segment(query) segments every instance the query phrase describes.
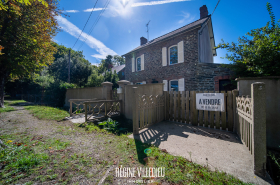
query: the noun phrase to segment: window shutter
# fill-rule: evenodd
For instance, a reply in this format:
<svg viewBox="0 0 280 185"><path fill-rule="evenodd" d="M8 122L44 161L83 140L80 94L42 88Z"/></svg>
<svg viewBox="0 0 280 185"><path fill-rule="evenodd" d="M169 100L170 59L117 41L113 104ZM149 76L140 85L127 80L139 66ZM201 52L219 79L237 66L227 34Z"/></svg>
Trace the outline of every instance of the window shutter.
<svg viewBox="0 0 280 185"><path fill-rule="evenodd" d="M132 59L132 72L135 72L135 60L133 56Z"/></svg>
<svg viewBox="0 0 280 185"><path fill-rule="evenodd" d="M182 41L178 43L178 63L183 63L184 61L184 45L183 41Z"/></svg>
<svg viewBox="0 0 280 185"><path fill-rule="evenodd" d="M146 84L146 81L143 81L142 84Z"/></svg>
<svg viewBox="0 0 280 185"><path fill-rule="evenodd" d="M168 48L164 47L162 49L162 66L167 66L167 49Z"/></svg>
<svg viewBox="0 0 280 185"><path fill-rule="evenodd" d="M141 57L141 70L144 70L144 54L142 54Z"/></svg>
<svg viewBox="0 0 280 185"><path fill-rule="evenodd" d="M164 91L168 91L168 81L167 80L163 80L164 86Z"/></svg>
<svg viewBox="0 0 280 185"><path fill-rule="evenodd" d="M178 80L179 90L180 91L185 91L185 85L184 78L182 78Z"/></svg>

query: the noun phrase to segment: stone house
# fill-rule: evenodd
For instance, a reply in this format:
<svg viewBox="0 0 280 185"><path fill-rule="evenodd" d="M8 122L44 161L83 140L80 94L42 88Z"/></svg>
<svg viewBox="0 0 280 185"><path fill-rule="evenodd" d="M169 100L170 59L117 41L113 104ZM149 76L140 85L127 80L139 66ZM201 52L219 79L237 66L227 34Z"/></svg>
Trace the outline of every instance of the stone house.
<svg viewBox="0 0 280 185"><path fill-rule="evenodd" d="M172 88L177 91L194 90L226 90L222 84L226 82L230 82L230 71L226 68L222 68L220 64L213 63L213 57L217 55L215 47L215 43L211 17L208 13L206 5L203 5L200 9L200 19L178 29L159 37L149 41L143 37L140 38L140 46L123 55L126 61L125 74L125 79L134 84L159 83L164 83L164 90L167 91L171 90Z"/></svg>

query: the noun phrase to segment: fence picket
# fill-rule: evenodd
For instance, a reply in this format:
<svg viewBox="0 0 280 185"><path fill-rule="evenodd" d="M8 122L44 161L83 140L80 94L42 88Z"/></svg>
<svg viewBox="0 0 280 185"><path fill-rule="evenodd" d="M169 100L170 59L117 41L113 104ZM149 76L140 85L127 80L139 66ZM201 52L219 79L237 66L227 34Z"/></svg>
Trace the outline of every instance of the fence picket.
<svg viewBox="0 0 280 185"><path fill-rule="evenodd" d="M186 123L189 124L190 120L190 95L189 91L186 91L186 100L185 98L186 102Z"/></svg>
<svg viewBox="0 0 280 185"><path fill-rule="evenodd" d="M208 127L209 123L209 119L208 115L209 113L208 112L210 111L204 111L204 126L207 127ZM208 93L208 91L204 91L204 93Z"/></svg>
<svg viewBox="0 0 280 185"><path fill-rule="evenodd" d="M174 110L174 114L173 112L174 116L174 121L177 121L177 100L176 102L177 98L177 91L174 91L173 97L174 107L173 106Z"/></svg>
<svg viewBox="0 0 280 185"><path fill-rule="evenodd" d="M183 121L181 119L181 93L182 92L178 91L178 96L177 101L178 99L177 104L178 112L177 121L179 122Z"/></svg>
<svg viewBox="0 0 280 185"><path fill-rule="evenodd" d="M203 126L203 117L204 111L203 110L199 110L199 126ZM197 92L200 93L204 93L201 91Z"/></svg>
<svg viewBox="0 0 280 185"><path fill-rule="evenodd" d="M174 100L174 96L173 98L174 94L174 92L172 89L170 92L170 120L173 121L174 119L174 102L173 104Z"/></svg>
<svg viewBox="0 0 280 185"><path fill-rule="evenodd" d="M185 119L186 121L185 116L186 116L185 112L186 106L185 108L186 96L185 98L186 92L184 91L182 91L181 100L181 117L182 123L185 123Z"/></svg>
<svg viewBox="0 0 280 185"><path fill-rule="evenodd" d="M228 121L228 129L229 131L233 131L233 96L232 91L228 91L227 94L227 105Z"/></svg>
<svg viewBox="0 0 280 185"><path fill-rule="evenodd" d="M226 121L226 105L225 107L226 103L226 92L225 91L221 91L221 93L224 93L224 101L225 111L223 112L221 112L222 128L222 130L226 130L227 126Z"/></svg>
<svg viewBox="0 0 280 185"><path fill-rule="evenodd" d="M193 125L197 126L198 124L198 119L197 114L198 112L196 108L196 91L191 91L191 105L192 111L191 109L192 117L192 125Z"/></svg>
<svg viewBox="0 0 280 185"><path fill-rule="evenodd" d="M210 113L210 128L214 128L214 111L209 111ZM214 93L214 91L209 91L209 93Z"/></svg>
<svg viewBox="0 0 280 185"><path fill-rule="evenodd" d="M216 111L215 114L215 125L216 129L220 129L220 111ZM219 91L215 91L215 93L219 93Z"/></svg>

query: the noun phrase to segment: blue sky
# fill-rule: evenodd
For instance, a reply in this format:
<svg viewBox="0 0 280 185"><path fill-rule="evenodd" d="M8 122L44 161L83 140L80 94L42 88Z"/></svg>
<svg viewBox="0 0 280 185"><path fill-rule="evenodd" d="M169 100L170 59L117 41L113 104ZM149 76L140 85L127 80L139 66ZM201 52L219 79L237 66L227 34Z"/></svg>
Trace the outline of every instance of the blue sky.
<svg viewBox="0 0 280 185"><path fill-rule="evenodd" d="M90 31L108 0L98 0L95 8L81 36L73 49L83 51L85 58L95 65L99 63L102 58L109 54L113 55L117 54L122 55L139 46L141 36L147 37L146 28L146 24L150 19L149 30L149 40L153 39L199 19L200 17L199 7L206 4L209 14L213 12L218 0L131 0L110 0L109 4L91 33ZM269 15L266 9L266 2L271 2L276 20L280 19L280 0L265 1L261 0L221 0L212 17L213 28L216 46L223 38L225 42L237 42L238 37L245 36L246 33L253 29L265 26L270 19ZM97 0L85 0L81 1L73 0L60 0L60 7L67 16L62 16L56 17L61 28L61 30L54 39L54 41L67 47L73 47L83 28ZM217 56L213 58L215 63L230 63L225 59L220 59L226 55L226 50L218 49ZM82 45L82 44L86 37L87 41Z"/></svg>

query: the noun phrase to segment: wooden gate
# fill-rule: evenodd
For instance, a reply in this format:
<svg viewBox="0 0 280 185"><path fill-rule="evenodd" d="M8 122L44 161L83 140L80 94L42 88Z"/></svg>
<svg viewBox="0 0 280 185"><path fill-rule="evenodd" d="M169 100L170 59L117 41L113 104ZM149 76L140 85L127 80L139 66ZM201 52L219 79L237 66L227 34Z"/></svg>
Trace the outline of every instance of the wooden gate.
<svg viewBox="0 0 280 185"><path fill-rule="evenodd" d="M135 104L135 108L133 112L133 133L135 134L139 134L139 130L150 126L153 124L163 121L165 116L164 113L165 98L164 95L155 95L157 96L151 95L149 96L145 95L139 96L138 94L138 98L136 100Z"/></svg>

